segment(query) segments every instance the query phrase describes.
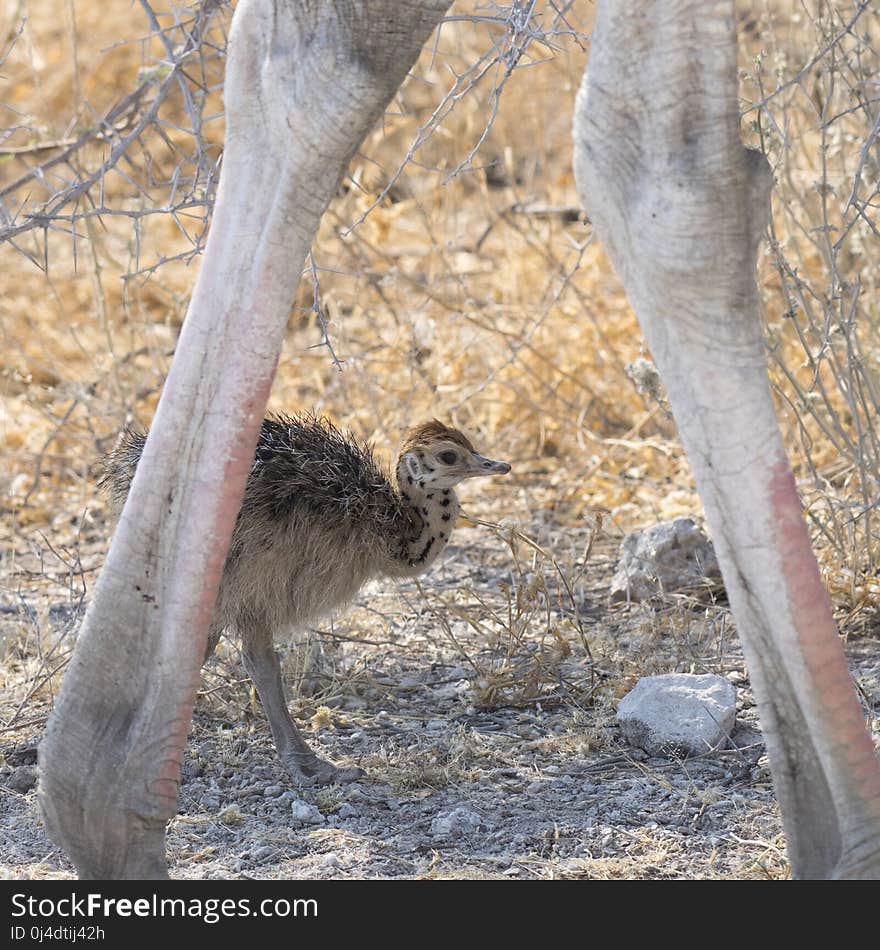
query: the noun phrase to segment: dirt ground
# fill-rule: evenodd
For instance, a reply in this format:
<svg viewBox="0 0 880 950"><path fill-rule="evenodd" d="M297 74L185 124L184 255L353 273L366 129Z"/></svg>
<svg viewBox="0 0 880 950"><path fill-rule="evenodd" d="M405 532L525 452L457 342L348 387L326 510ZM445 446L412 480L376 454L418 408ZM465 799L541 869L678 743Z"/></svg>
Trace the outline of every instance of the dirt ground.
<svg viewBox="0 0 880 950"><path fill-rule="evenodd" d="M537 536L543 553L511 538L511 527L460 526L441 564L418 585L373 583L351 611L303 645L289 644L285 664L295 716L318 750L336 761L363 767L367 777L351 786L296 788L276 761L267 723L231 642L207 665L185 758L178 815L168 829L171 876L198 879L344 878L784 878L788 873L780 822L749 685L727 608L686 598L660 605L609 606L607 592L618 543L600 527L574 532L548 523ZM641 673L673 670L722 673L738 687L738 718L729 749L694 760L652 758L626 745L613 721L616 702ZM0 780L1 873L4 877L41 879L73 877L71 865L42 832L34 787L36 750L47 704L31 699L15 730L5 732ZM47 596L44 564L32 593L0 607L3 624L42 626L40 640L67 652L84 600ZM850 655L863 697L880 697L880 641L863 636L850 644ZM95 524L81 545L86 571L99 555L105 526Z"/></svg>

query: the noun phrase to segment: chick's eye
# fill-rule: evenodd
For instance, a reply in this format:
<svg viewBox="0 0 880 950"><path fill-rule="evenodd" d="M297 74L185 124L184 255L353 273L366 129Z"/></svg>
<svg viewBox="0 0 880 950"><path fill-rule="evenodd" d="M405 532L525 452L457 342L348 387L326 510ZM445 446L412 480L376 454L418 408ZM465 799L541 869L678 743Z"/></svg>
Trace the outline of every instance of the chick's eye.
<svg viewBox="0 0 880 950"><path fill-rule="evenodd" d="M445 464L452 465L458 461L458 454L453 451L446 451L438 454L438 460Z"/></svg>

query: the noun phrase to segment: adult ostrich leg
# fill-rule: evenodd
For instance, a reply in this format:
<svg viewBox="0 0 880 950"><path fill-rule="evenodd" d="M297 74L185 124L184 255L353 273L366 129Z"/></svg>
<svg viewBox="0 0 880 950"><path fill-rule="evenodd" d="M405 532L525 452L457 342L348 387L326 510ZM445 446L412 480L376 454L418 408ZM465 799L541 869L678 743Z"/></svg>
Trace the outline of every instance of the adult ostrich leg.
<svg viewBox="0 0 880 950"><path fill-rule="evenodd" d="M575 171L584 203L635 308L663 378L706 510L755 690L786 831L793 874L800 877L880 877L880 768L854 692L809 539L772 406L762 348L754 267L758 243L768 221L771 176L763 157L741 146L733 0L602 0L592 41L589 68L579 96L575 121Z"/></svg>
<svg viewBox="0 0 880 950"><path fill-rule="evenodd" d="M231 29L226 80L227 133L220 188L205 257L156 418L40 750L40 802L49 835L68 852L82 878L166 877L163 828L176 811L179 772L219 579L256 444L294 290L320 218L358 145L380 116L449 3L445 0L339 0L240 0Z"/></svg>

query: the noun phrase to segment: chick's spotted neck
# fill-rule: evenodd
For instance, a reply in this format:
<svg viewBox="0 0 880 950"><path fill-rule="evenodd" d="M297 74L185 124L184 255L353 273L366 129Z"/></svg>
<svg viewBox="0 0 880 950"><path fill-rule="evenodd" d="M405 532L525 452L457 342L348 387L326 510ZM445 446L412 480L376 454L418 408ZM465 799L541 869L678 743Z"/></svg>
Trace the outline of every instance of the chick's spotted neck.
<svg viewBox="0 0 880 950"><path fill-rule="evenodd" d="M396 470L397 485L403 506L408 515L409 527L404 533L397 560L400 573L413 577L428 569L447 544L459 514L460 505L454 489L437 487L410 461L411 457L408 453L400 457Z"/></svg>

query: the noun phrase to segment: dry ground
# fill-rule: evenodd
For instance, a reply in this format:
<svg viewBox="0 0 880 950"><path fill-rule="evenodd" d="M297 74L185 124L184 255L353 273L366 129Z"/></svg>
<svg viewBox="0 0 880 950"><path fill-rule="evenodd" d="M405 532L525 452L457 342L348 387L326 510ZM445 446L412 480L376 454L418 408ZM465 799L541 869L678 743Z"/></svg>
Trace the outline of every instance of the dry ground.
<svg viewBox="0 0 880 950"><path fill-rule="evenodd" d="M609 607L606 591L617 547L626 529L702 510L661 394L640 391L625 367L645 353L634 317L604 255L577 214L569 144L570 109L587 54L591 7L579 2L552 35L524 49L512 73L505 66L524 41L499 23L448 23L356 160L325 220L294 308L271 406L320 409L391 454L404 427L434 414L467 430L488 454L511 461L514 473L464 498L467 514L488 524L460 524L443 564L416 586L376 585L319 637L322 649L290 650L288 678L303 687L292 707L328 756L365 767L368 779L348 789L292 790L274 760L267 728L231 643L207 666L184 768L180 815L169 828L172 874L184 877L712 877L782 877L788 874L779 822L735 631L725 604L682 598L651 606ZM69 876L70 867L42 834L32 787L34 752L110 537L107 510L94 488L94 465L125 421L150 422L191 290L207 219L196 198L211 185L223 131L219 85L226 12L219 11L203 55L187 61L188 90L206 89L195 143L193 112L174 83L157 107L164 126L148 125L127 159L108 169L89 195L62 207L53 228L29 227L0 249L0 787L0 873L16 877ZM759 265L782 421L867 714L876 727L880 680L880 546L870 514L876 496L876 349L860 345L878 334L876 210L846 205L855 180L879 179L861 120L876 106L877 15L842 0L816 21L810 5L742 3L744 132L769 152L778 178L773 234ZM0 190L5 209L34 210L68 184L94 172L164 88L163 51L139 6L104 9L70 0L0 3L0 52L7 133L0 140ZM674 671L718 671L737 683L741 708L733 749L685 762L647 759L622 744L613 722L615 703L640 674ZM109 137L66 151L119 101ZM68 158L36 178L27 170L60 153ZM832 250L821 243L832 227L848 239ZM317 300L333 349L323 346ZM409 149L417 160L395 173Z"/></svg>
<svg viewBox="0 0 880 950"><path fill-rule="evenodd" d="M565 581L545 556L510 537L484 527L460 528L443 563L418 590L412 585L373 585L350 614L321 634L322 653L292 649L286 663L288 676L305 694L291 704L302 724L325 754L366 768L367 778L353 786L315 790L294 788L275 760L271 737L231 642L207 668L184 767L180 812L169 832L172 875L183 877L716 877L782 877L786 872L779 820L746 679L725 608L684 601L677 607L607 609L606 604L614 545L585 531L547 525L542 541L560 555ZM739 685L741 709L733 748L719 755L684 762L649 758L620 741L613 721L615 700L641 672L671 669L722 672ZM2 812L5 872L13 877L54 877L70 874L70 866L42 833L33 789L33 747L48 704L32 696L6 750ZM29 626L43 645L63 636L76 622L76 611L63 599L37 617L6 616L7 623ZM863 684L877 692L877 657L864 668Z"/></svg>

